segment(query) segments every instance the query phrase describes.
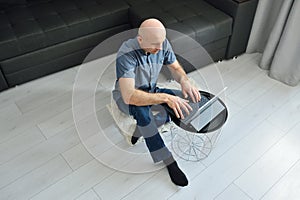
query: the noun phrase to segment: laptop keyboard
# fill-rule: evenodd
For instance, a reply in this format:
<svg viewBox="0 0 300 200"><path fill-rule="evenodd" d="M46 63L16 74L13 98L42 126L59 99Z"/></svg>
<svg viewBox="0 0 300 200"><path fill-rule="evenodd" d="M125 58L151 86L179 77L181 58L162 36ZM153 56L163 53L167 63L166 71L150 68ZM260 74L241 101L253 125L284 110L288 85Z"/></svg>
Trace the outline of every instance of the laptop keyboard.
<svg viewBox="0 0 300 200"><path fill-rule="evenodd" d="M184 123L185 123L190 120L190 118L194 116L194 115L198 110L199 108L209 101L209 99L207 97L203 96L201 96L201 98L200 102L195 103L190 100L189 104L192 108L194 110L190 111L190 113L188 116L187 114L184 110L183 113L185 118L180 120Z"/></svg>

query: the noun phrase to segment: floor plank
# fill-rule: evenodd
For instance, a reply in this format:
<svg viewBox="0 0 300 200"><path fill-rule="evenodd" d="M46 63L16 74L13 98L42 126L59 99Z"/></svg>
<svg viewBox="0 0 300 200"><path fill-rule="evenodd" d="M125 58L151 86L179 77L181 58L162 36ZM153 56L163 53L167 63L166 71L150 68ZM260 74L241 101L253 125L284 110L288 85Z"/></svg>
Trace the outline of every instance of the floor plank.
<svg viewBox="0 0 300 200"><path fill-rule="evenodd" d="M0 192L1 199L11 200L15 200L19 199L21 200L28 199L53 184L57 181L66 176L72 172L72 170L61 156L58 156L53 159L17 180L9 185L1 189Z"/></svg>
<svg viewBox="0 0 300 200"><path fill-rule="evenodd" d="M33 127L33 128L26 130L24 134L15 137L9 140L4 143L0 143L0 150L1 154L0 155L0 165L20 154L44 141L45 141L45 138L37 127Z"/></svg>
<svg viewBox="0 0 300 200"><path fill-rule="evenodd" d="M230 186L229 184L229 188L228 186L225 191L224 191L219 195L214 199L216 200L230 200L228 199L235 200L250 200L252 199L248 196L237 187L236 185L232 184Z"/></svg>
<svg viewBox="0 0 300 200"><path fill-rule="evenodd" d="M35 200L39 199L43 200L50 199L48 200L59 199L70 200L75 198L95 185L113 172L112 170L104 166L97 161L93 160L80 168L71 174L67 176L63 179L34 196L31 200Z"/></svg>
<svg viewBox="0 0 300 200"><path fill-rule="evenodd" d="M82 120L90 116L93 112L97 112L102 109L109 103L111 98L110 95L100 93L96 95L95 99L96 103L95 107L95 111L90 112L90 110L85 108L90 105L91 102L93 97L90 99L85 100L77 105L73 106L70 108L40 123L38 123L38 126L46 137L49 138L53 136L59 132L64 130L69 127L74 126L73 112L80 112L80 116L79 120Z"/></svg>
<svg viewBox="0 0 300 200"><path fill-rule="evenodd" d="M22 113L21 111L15 103L3 103L5 104L0 104L0 120L3 119L8 120L19 117L23 114Z"/></svg>
<svg viewBox="0 0 300 200"><path fill-rule="evenodd" d="M94 159L93 157L86 149L81 142L79 144L62 153L63 156L68 163L70 167L74 170L75 170L89 162L93 160Z"/></svg>
<svg viewBox="0 0 300 200"><path fill-rule="evenodd" d="M4 120L4 119L0 121L1 130L0 135L0 142L2 142L16 136L21 134L28 129L32 127L37 125L37 124L50 118L54 116L71 107L72 99L72 94L71 92L67 92L62 96L60 96L51 101L50 101L46 104L41 105L34 110L33 110L13 119L8 120Z"/></svg>
<svg viewBox="0 0 300 200"><path fill-rule="evenodd" d="M66 80L69 80L75 77L76 73L72 68L65 70L34 80L21 85L16 86L7 90L1 92L0 95L0 104L9 103L13 103L19 100L33 94L34 93L46 90L53 85L57 85L57 83L60 83Z"/></svg>
<svg viewBox="0 0 300 200"><path fill-rule="evenodd" d="M237 185L250 196L254 199L260 199L281 177L285 175L288 171L300 158L300 148L299 144L300 138L300 124L298 124L273 147L260 158L256 163L249 167L246 172L236 180L235 183Z"/></svg>
<svg viewBox="0 0 300 200"><path fill-rule="evenodd" d="M0 184L0 188L1 188L11 183L17 179L21 177L57 156L59 154L69 149L75 145L79 144L79 139L76 130L72 128L44 142L40 143L32 148L26 151L5 163L0 166L0 177L1 175Z"/></svg>
<svg viewBox="0 0 300 200"><path fill-rule="evenodd" d="M98 195L93 191L95 190L90 190L81 195L77 198L74 200L101 200Z"/></svg>
<svg viewBox="0 0 300 200"><path fill-rule="evenodd" d="M300 185L300 178L299 180L300 174L300 160L298 160L298 162L293 166L290 169L285 175L282 179L281 179L272 187L270 191L269 191L263 196L262 200L278 200L295 199L299 199L300 195L300 189L299 191Z"/></svg>
<svg viewBox="0 0 300 200"><path fill-rule="evenodd" d="M129 193L135 190L136 188L147 180L157 172L146 173L140 174L128 173L120 172L116 172L110 176L100 183L95 186L94 189L99 196L104 200L108 199L111 200L117 200L121 199ZM118 189L116 193L116 185Z"/></svg>
<svg viewBox="0 0 300 200"><path fill-rule="evenodd" d="M288 99L280 108L269 116L267 120L269 121L280 128L281 129L285 131L288 131L294 126L298 123L300 122L300 92L292 98Z"/></svg>

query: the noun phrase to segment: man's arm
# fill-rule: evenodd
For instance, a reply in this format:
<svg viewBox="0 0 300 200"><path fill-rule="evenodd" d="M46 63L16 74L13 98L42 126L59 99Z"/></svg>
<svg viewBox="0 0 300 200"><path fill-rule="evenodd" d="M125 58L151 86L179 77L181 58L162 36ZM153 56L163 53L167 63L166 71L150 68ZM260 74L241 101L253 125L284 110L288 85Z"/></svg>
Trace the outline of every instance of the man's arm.
<svg viewBox="0 0 300 200"><path fill-rule="evenodd" d="M168 67L170 70L172 75L176 82L181 83L181 81L188 80L188 78L185 72L177 60L175 60L172 64L168 65Z"/></svg>
<svg viewBox="0 0 300 200"><path fill-rule="evenodd" d="M148 93L141 90L135 89L134 84L134 79L132 78L120 78L119 81L120 88L122 96L123 99L126 104L129 104L138 106L142 106L158 104L166 103L168 100L167 101L168 96L166 94L162 93Z"/></svg>
<svg viewBox="0 0 300 200"><path fill-rule="evenodd" d="M178 118L184 118L183 114L182 109L187 113L189 114L189 110L193 110L192 109L188 103L188 101L179 97L163 93L150 93L139 90L134 87L135 83L133 78L120 78L119 81L120 88L122 96L123 99L126 104L129 104L139 106L144 106L165 103L174 110L175 114Z"/></svg>
<svg viewBox="0 0 300 200"><path fill-rule="evenodd" d="M177 60L174 60L176 61L169 65L168 64L168 68L169 68L174 79L181 85L183 95L186 99L189 95L194 102L199 102L201 98L200 94L197 88L192 85L189 80L185 72Z"/></svg>

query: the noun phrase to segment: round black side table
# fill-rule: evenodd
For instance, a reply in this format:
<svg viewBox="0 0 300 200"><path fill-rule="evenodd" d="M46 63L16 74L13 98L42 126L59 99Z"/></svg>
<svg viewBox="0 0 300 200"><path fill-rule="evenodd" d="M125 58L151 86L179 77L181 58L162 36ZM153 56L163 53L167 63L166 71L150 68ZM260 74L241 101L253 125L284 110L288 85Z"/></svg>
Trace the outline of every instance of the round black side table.
<svg viewBox="0 0 300 200"><path fill-rule="evenodd" d="M180 121L176 116L170 114L172 121L178 126L174 126L171 128L172 142L172 148L175 154L181 158L188 161L199 161L207 157L211 151L215 144L220 134L220 129L225 123L228 117L228 111L226 105L220 98L216 99L226 108L222 111L207 124L198 132L191 124L185 124ZM214 95L208 92L200 91L201 96L204 96L210 99L214 97Z"/></svg>

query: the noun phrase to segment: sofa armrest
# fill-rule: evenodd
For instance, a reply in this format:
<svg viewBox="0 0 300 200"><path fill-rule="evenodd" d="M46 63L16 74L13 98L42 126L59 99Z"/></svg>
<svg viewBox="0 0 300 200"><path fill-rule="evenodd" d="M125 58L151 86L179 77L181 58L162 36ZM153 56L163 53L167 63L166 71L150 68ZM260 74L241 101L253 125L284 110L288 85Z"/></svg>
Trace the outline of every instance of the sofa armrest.
<svg viewBox="0 0 300 200"><path fill-rule="evenodd" d="M4 90L8 88L8 86L3 74L2 75L2 71L0 68L0 91Z"/></svg>
<svg viewBox="0 0 300 200"><path fill-rule="evenodd" d="M209 3L218 9L222 11L233 18L232 34L229 41L226 54L226 58L231 58L235 56L239 55L245 52L250 34L254 17L255 15L258 0L204 0Z"/></svg>

